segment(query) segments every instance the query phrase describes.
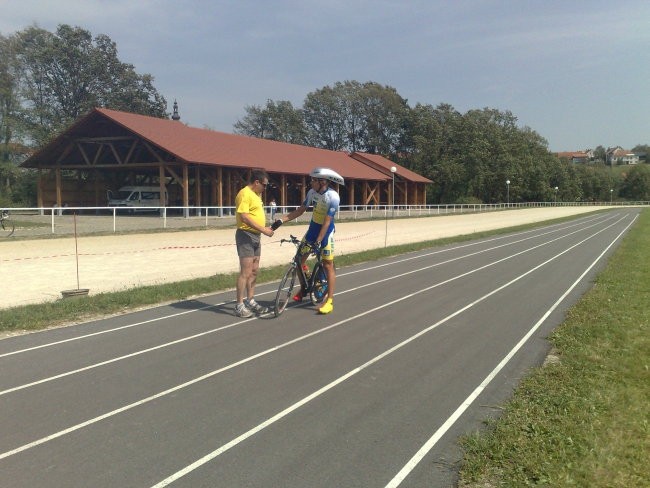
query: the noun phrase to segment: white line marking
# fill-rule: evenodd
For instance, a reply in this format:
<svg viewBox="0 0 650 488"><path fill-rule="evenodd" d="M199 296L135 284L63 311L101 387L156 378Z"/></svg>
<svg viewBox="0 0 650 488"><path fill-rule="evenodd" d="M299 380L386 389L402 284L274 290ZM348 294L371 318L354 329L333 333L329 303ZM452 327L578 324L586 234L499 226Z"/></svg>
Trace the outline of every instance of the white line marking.
<svg viewBox="0 0 650 488"><path fill-rule="evenodd" d="M545 321L548 317L562 302L566 297L581 281L584 277L600 260L604 255L629 227L633 224L637 217L636 215L627 227L618 235L580 276L555 302L540 319L476 388L460 405L446 421L442 425L425 443L386 486L386 488L397 488L401 483L411 472L461 416L473 403L497 375L528 340L532 335Z"/></svg>
<svg viewBox="0 0 650 488"><path fill-rule="evenodd" d="M511 285L591 238L610 227L609 226L543 262L507 283L490 292L407 339L345 374L273 416L191 464L151 487L152 488L162 488L183 477L276 422L353 376L420 337L472 307ZM399 299L391 302L391 304L403 300ZM416 291L411 296L421 293ZM613 245L613 241L607 248Z"/></svg>
<svg viewBox="0 0 650 488"><path fill-rule="evenodd" d="M257 319L254 317L250 319L240 321L214 329L182 338L156 346L131 353L56 375L0 391L0 396L42 384L110 364L174 345L233 327ZM509 243L503 244L471 253L427 266L362 285L339 292L339 295L356 291L369 286L374 286L381 283L403 277L407 275L420 272L455 261L459 260L525 241L531 237ZM502 259L489 264L490 266L498 263L505 259L509 259L577 233L593 227L598 224L594 224L563 235ZM157 320L157 319L138 323L141 324ZM189 312L182 312L173 316L181 315ZM206 306L201 309L210 308L214 306ZM137 325L133 324L128 327ZM605 219L604 222L610 219ZM477 271L483 268L478 268Z"/></svg>
<svg viewBox="0 0 650 488"><path fill-rule="evenodd" d="M205 306L194 309L163 316L148 320L83 335L40 345L0 354L0 358L36 350L96 336L112 332L116 332L138 326L165 320L207 309L221 306L233 302L231 299L214 305ZM482 243L528 233L534 232L538 229L527 231L521 233L508 236L500 236L495 238L473 243L456 246L451 248L402 259L389 263L353 271L348 273L343 273L338 275L339 277L360 272L396 264L410 260L426 257L439 253L452 251L475 245ZM595 220L599 217L595 217L591 219L579 219L586 221L572 224L562 228L540 234L531 238L542 236L553 232L557 232ZM260 295L275 293L277 290L271 290L267 292L260 293ZM613 217L609 216L602 221L604 222ZM522 241L516 241L512 243L517 243Z"/></svg>
<svg viewBox="0 0 650 488"><path fill-rule="evenodd" d="M435 288L469 275L526 252L523 251L512 256L504 258L430 286L338 322L326 327L278 345L261 352L168 389L83 422L11 450L0 454L0 460L4 459L104 420L172 393L269 354L359 318L431 290ZM376 358L383 357L475 305L490 296L561 256L616 224L615 222L571 246L563 251L504 285L476 300L384 353ZM299 402L301 406L329 389L327 386L317 391L318 395L313 394L309 396L309 400ZM344 376L347 378L376 361L372 360ZM275 415L273 423L294 410L289 407L282 416Z"/></svg>

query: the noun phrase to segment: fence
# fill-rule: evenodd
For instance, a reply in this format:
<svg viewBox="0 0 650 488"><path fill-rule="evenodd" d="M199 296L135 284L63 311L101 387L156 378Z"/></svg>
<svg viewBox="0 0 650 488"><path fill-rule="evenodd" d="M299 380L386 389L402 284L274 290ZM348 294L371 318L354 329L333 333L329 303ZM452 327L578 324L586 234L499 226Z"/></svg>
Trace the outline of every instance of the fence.
<svg viewBox="0 0 650 488"><path fill-rule="evenodd" d="M206 207L58 207L36 208L9 208L10 214L16 225L15 237L30 237L52 235L72 235L75 228L79 234L109 233L145 231L189 229L231 226L235 224L235 207ZM480 204L404 205L340 206L337 221L401 218L488 212L527 208L557 207L564 206L649 206L650 202L646 201L636 202L543 202ZM275 215L283 215L296 208L297 207L277 207ZM307 223L311 217L308 212L295 221ZM267 217L270 223L271 207L267 207Z"/></svg>

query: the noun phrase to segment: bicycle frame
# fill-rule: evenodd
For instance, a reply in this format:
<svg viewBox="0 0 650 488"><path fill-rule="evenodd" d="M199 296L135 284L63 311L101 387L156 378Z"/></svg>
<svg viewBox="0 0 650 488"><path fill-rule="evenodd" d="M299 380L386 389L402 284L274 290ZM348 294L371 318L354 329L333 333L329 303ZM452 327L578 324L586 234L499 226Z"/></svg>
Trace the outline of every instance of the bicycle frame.
<svg viewBox="0 0 650 488"><path fill-rule="evenodd" d="M13 234L15 229L14 224L9 218L9 212L3 209L0 213L0 234L4 237L11 237Z"/></svg>
<svg viewBox="0 0 650 488"><path fill-rule="evenodd" d="M315 305L322 302L327 295L328 285L326 275L322 265L320 251L316 250L307 243L301 241L291 234L290 239L281 239L280 243L290 242L296 246L296 252L290 264L281 281L276 294L274 313L276 317L284 311L292 297L292 293L297 279L304 294L309 296L312 303ZM302 265L302 260L305 255L310 255L312 254L316 257L316 261L313 266L311 274L307 275Z"/></svg>

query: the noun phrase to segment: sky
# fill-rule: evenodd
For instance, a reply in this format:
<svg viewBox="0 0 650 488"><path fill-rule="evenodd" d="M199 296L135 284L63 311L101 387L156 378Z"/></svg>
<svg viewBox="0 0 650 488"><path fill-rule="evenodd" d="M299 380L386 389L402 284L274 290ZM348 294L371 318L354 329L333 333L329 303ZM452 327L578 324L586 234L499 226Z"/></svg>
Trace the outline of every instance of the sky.
<svg viewBox="0 0 650 488"><path fill-rule="evenodd" d="M233 133L233 124L246 115L245 107L284 99L301 108L307 93L348 80L371 81L395 88L410 106L449 104L462 113L475 109L491 108L514 113L521 127L529 127L547 140L551 151L568 151L617 146L629 149L638 144L650 144L650 3L646 0L446 0L231 0L0 0L0 34L7 36L34 24L53 33L59 24L80 26L95 35L106 34L116 43L120 61L133 64L137 73L153 75L155 88L167 99L169 112L177 99L182 123Z"/></svg>

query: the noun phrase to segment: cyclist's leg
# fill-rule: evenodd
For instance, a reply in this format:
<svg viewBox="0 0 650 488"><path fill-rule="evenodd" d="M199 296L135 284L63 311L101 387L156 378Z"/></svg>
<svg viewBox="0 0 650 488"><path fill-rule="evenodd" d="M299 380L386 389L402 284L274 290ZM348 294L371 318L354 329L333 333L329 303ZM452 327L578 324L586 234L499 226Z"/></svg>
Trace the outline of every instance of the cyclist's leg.
<svg viewBox="0 0 650 488"><path fill-rule="evenodd" d="M330 313L333 309L333 299L335 286L336 276L334 264L334 240L332 232L327 239L327 243L322 247L321 252L322 265L328 280L327 298L319 310L320 313Z"/></svg>

